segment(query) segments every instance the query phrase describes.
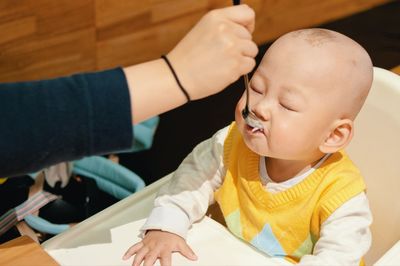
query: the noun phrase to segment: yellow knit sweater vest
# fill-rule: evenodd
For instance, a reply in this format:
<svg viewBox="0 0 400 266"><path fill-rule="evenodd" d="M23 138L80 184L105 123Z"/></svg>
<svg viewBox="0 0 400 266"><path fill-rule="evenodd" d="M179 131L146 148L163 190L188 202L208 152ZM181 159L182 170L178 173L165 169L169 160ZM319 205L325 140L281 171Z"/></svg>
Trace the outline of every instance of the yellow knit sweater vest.
<svg viewBox="0 0 400 266"><path fill-rule="evenodd" d="M222 185L215 193L215 198L218 203L225 218L226 223L231 232L271 256L283 257L293 262L298 262L303 255L312 253L314 245L318 239L322 223L339 207L346 201L365 190L365 184L358 170L343 151L333 154L317 169L302 181L285 191L277 193L271 193L264 189L260 181L259 172L259 155L248 149L234 123L233 123L224 144L224 161L227 171Z"/></svg>

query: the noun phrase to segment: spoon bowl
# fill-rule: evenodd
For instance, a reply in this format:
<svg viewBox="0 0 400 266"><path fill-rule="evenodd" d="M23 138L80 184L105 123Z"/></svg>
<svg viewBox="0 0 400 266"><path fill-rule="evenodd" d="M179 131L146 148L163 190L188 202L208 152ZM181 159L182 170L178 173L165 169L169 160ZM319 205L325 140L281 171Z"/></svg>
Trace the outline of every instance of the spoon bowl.
<svg viewBox="0 0 400 266"><path fill-rule="evenodd" d="M242 111L242 116L246 123L248 125L254 128L257 128L262 129L263 127L262 123L256 115L250 111L249 106L249 82L248 75L246 74L244 75L244 79L246 94L246 103L244 108Z"/></svg>

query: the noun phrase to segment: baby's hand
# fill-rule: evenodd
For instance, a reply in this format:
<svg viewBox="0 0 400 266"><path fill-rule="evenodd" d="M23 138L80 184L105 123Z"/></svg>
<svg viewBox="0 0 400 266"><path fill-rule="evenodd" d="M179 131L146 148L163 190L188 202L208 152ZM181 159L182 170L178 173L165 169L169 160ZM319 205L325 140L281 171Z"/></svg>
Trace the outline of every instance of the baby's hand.
<svg viewBox="0 0 400 266"><path fill-rule="evenodd" d="M180 252L182 255L191 260L195 260L198 258L195 254L187 244L185 240L181 237L175 234L167 232L156 230L149 230L146 234L143 240L135 244L128 249L122 258L125 260L129 259L131 256L136 255L132 264L134 266L139 266L143 261L143 265L146 266L154 265L155 261L159 258L161 266L171 265L171 256L172 252Z"/></svg>

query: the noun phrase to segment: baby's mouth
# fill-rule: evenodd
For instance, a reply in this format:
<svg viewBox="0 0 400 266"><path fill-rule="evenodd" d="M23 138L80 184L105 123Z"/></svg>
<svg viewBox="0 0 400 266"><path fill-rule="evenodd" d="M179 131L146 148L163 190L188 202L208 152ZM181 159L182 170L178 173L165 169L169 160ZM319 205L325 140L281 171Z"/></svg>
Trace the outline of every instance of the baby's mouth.
<svg viewBox="0 0 400 266"><path fill-rule="evenodd" d="M257 126L253 126L249 124L246 123L246 125L248 129L251 133L264 133L264 129L261 127Z"/></svg>
<svg viewBox="0 0 400 266"><path fill-rule="evenodd" d="M251 118L253 117L248 116L247 118L246 116L245 122L248 128L251 132L251 133L255 133L258 132L263 133L264 131L264 129L262 123L258 120Z"/></svg>
<svg viewBox="0 0 400 266"><path fill-rule="evenodd" d="M263 133L264 131L264 129L262 128L253 127L251 130L252 133L258 132Z"/></svg>

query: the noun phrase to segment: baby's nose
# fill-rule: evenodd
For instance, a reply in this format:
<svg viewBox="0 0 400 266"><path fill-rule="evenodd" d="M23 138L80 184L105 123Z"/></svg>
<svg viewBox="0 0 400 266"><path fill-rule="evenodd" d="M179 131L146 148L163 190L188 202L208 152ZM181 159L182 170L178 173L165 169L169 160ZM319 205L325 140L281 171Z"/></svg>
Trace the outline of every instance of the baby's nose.
<svg viewBox="0 0 400 266"><path fill-rule="evenodd" d="M266 101L261 101L257 103L251 109L251 110L260 120L264 121L268 121L271 117L271 104Z"/></svg>

